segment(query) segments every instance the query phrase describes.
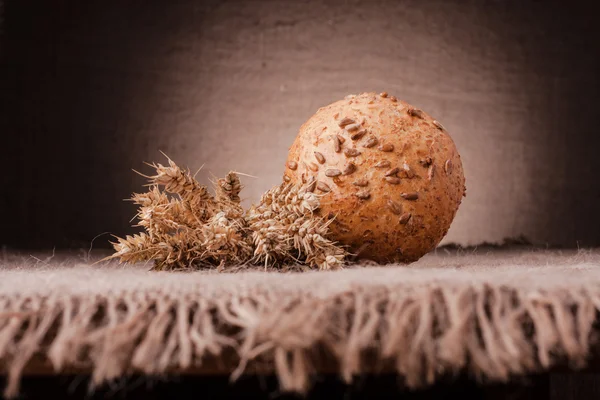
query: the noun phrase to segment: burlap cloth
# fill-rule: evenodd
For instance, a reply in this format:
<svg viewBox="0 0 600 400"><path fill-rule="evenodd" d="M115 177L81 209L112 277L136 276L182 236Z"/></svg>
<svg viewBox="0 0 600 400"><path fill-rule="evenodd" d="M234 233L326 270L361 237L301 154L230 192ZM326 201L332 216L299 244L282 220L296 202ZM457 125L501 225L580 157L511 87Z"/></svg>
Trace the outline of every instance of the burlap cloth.
<svg viewBox="0 0 600 400"><path fill-rule="evenodd" d="M72 368L88 370L96 384L131 373L159 374L171 371L188 371L214 361L233 362L230 372L233 378L259 365L276 373L284 390L306 390L312 376L328 364L348 380L360 372L396 371L410 387L429 385L441 377L465 372L482 379L501 380L562 365L583 367L596 349L600 303L600 251L563 252L534 250L490 251L484 249L473 252L439 251L410 266L358 267L332 272L281 273L253 271L231 274L209 272L155 273L140 266L90 265L74 255L44 260L42 256L17 258L6 254L0 268L0 366L9 376L6 395L15 395L22 374L34 360L44 360L57 372Z"/></svg>

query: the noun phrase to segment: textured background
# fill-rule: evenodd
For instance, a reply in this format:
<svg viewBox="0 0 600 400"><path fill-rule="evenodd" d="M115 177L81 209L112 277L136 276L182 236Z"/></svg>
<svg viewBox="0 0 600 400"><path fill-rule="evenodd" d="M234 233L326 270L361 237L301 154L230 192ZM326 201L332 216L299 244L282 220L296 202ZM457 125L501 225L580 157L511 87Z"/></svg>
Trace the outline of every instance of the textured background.
<svg viewBox="0 0 600 400"><path fill-rule="evenodd" d="M130 168L145 170L142 161L161 160L160 149L191 170L206 165L198 176L202 181L233 169L259 177L246 180L246 202L257 200L262 191L279 182L287 152L300 125L320 107L353 92L385 90L425 110L445 124L463 157L469 191L446 240L469 245L523 234L534 242L575 246L600 245L600 234L595 225L600 221L600 184L595 174L600 168L597 110L600 98L596 36L600 30L591 8L581 3L501 1L192 1L131 1L5 0L1 31L0 112L4 173L0 174L2 218L0 243L12 246L80 246L101 232L127 233L134 207L121 201L144 182Z"/></svg>

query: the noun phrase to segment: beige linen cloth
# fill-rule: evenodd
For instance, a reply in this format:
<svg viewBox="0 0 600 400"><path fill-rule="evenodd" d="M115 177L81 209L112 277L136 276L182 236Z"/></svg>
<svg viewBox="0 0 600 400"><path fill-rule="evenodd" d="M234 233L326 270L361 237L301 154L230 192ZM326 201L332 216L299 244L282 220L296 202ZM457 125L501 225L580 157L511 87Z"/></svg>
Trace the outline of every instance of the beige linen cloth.
<svg viewBox="0 0 600 400"><path fill-rule="evenodd" d="M7 396L18 394L20 377L32 363L41 361L56 373L74 368L90 372L96 384L131 373L155 374L192 371L219 359L233 379L246 371L266 370L276 373L283 390L307 390L314 375L328 366L347 380L363 372L397 371L408 387L428 386L443 376L466 373L479 379L500 381L558 366L583 367L596 350L600 304L600 250L572 251L521 249L514 251L481 248L475 251L440 250L409 266L355 266L341 271L281 272L254 270L234 273L202 272L148 272L146 266L90 265L88 255L64 254L51 257L5 254L0 265L0 370L8 375Z"/></svg>

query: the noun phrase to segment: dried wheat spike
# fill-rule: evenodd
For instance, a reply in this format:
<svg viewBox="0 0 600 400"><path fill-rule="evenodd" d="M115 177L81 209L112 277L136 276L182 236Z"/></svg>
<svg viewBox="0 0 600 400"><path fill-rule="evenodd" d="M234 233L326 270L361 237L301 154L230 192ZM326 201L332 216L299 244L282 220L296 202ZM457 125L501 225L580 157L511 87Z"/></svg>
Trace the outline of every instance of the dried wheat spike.
<svg viewBox="0 0 600 400"><path fill-rule="evenodd" d="M161 192L157 186L153 186L147 193L134 193L131 199L134 203L140 205L136 216L139 221L138 226L144 227L152 238L158 234L163 234L182 229L191 228L198 228L201 224L200 220L191 211L189 206L179 199L171 199L163 192Z"/></svg>
<svg viewBox="0 0 600 400"><path fill-rule="evenodd" d="M324 270L341 268L347 255L345 250L327 238L329 231L329 224L334 220L325 221L320 218L311 217L298 218L290 227L290 231L294 236L294 246L305 258L305 263L311 266Z"/></svg>
<svg viewBox="0 0 600 400"><path fill-rule="evenodd" d="M304 261L311 266L326 269L341 267L346 254L344 250L327 239L329 222L324 221L313 214L320 204L318 196L307 190L306 186L299 187L288 184L282 184L271 189L262 196L260 203L249 210L247 217L249 227L252 232L252 237L255 248L253 261L279 265Z"/></svg>
<svg viewBox="0 0 600 400"><path fill-rule="evenodd" d="M251 235L252 242L254 246L253 257L252 262L264 262L265 266L278 263L284 260L288 255L291 250L289 239L286 235L286 231L284 223L278 214L272 211L270 207L261 202L258 206L253 206L248 212L246 217Z"/></svg>
<svg viewBox="0 0 600 400"><path fill-rule="evenodd" d="M134 203L139 205L138 211L136 216L139 221L138 225L145 228L151 240L154 236L169 232L175 228L168 219L165 219L164 216L170 207L171 202L168 196L156 187L152 187L147 193L134 193L131 199Z"/></svg>
<svg viewBox="0 0 600 400"><path fill-rule="evenodd" d="M227 218L235 219L245 226L244 214L245 213L240 203L240 199L239 195L243 187L241 184L239 177L235 172L230 171L226 177L212 182L215 192L215 204L216 212L220 212L225 211Z"/></svg>
<svg viewBox="0 0 600 400"><path fill-rule="evenodd" d="M119 258L121 262L133 263L154 260L154 270L167 270L189 268L193 266L195 262L201 260L203 251L197 246L201 241L192 239L190 233L183 234L179 233L172 235L166 235L156 236L152 239L144 233L140 233L132 236L127 236L125 239L119 238L117 243L112 243L116 252L108 258Z"/></svg>
<svg viewBox="0 0 600 400"><path fill-rule="evenodd" d="M156 252L152 258L154 261L154 270L174 270L195 268L200 265L206 264L208 257L202 246L203 239L201 231L196 230L184 232L178 232L172 235L165 235L154 245Z"/></svg>
<svg viewBox="0 0 600 400"><path fill-rule="evenodd" d="M184 171L179 167L170 159L168 159L169 165L168 167L159 163L150 164L156 171L156 175L149 177L152 184L164 186L165 190L170 193L179 195L181 199L187 203L191 212L204 221L214 214L215 203L214 198L210 194L206 186L200 185L192 175L189 170Z"/></svg>
<svg viewBox="0 0 600 400"><path fill-rule="evenodd" d="M171 235L165 236L159 245L161 251L154 257L156 261L156 269L185 269L206 266L215 266L223 264L230 265L237 265L246 263L252 255L252 249L251 242L247 234L247 227L240 208L232 208L219 212L212 217L198 229L180 229Z"/></svg>
<svg viewBox="0 0 600 400"><path fill-rule="evenodd" d="M228 199L236 203L240 203L240 199L239 195L243 187L242 187L240 179L238 175L234 172L230 171L225 178L218 179L217 183L215 186L216 197L217 201L223 198Z"/></svg>
<svg viewBox="0 0 600 400"><path fill-rule="evenodd" d="M168 204L170 201L169 197L163 192L159 190L157 186L152 186L148 192L144 193L134 193L131 198L134 203L141 206L156 206Z"/></svg>
<svg viewBox="0 0 600 400"><path fill-rule="evenodd" d="M137 262L151 260L155 262L154 269L179 269L197 267L205 265L219 265L224 262L233 263L244 263L253 255L243 210L239 203L240 181L236 173L229 173L220 185L215 185L217 194L221 194L218 204L208 192L205 186L200 185L189 172L181 169L169 158L169 165L151 164L156 170L156 175L148 177L151 185L147 193L135 193L131 200L139 206L137 215L138 223L146 232L118 239L113 245L115 252L110 258L118 258L123 262ZM166 192L178 195L171 199ZM162 192L159 186L164 187Z"/></svg>
<svg viewBox="0 0 600 400"><path fill-rule="evenodd" d="M242 186L238 175L233 172L213 183L215 188L215 198L186 171L181 169L169 158L169 166L151 164L156 170L156 175L150 177L151 186L147 193L134 194L131 200L139 206L137 215L138 223L146 232L118 239L113 245L116 252L109 258L118 258L123 262L154 261L154 270L169 270L196 268L207 266L242 265L251 262L278 265L304 263L316 268L325 269L339 268L343 265L346 255L346 251L327 238L331 221L325 221L314 214L320 204L318 195L310 191L310 186L297 187L290 184L282 184L266 192L259 203L246 212L241 208L239 196ZM172 199L167 193L177 195Z"/></svg>
<svg viewBox="0 0 600 400"><path fill-rule="evenodd" d="M119 258L121 262L134 263L151 259L151 258L155 252L155 247L150 237L143 232L138 234L129 235L124 238L117 237L117 242L111 242L115 251L111 258Z"/></svg>
<svg viewBox="0 0 600 400"><path fill-rule="evenodd" d="M188 204L179 199L171 199L170 207L167 213L167 217L173 221L177 222L180 226L183 225L193 229L197 229L201 227L203 223L200 216L197 216L193 213Z"/></svg>
<svg viewBox="0 0 600 400"><path fill-rule="evenodd" d="M213 216L204 226L202 230L204 241L202 245L206 252L206 256L212 258L211 263L217 265L223 262L240 264L246 263L253 255L251 241L246 233L245 220L236 214L230 215L226 212L222 211Z"/></svg>

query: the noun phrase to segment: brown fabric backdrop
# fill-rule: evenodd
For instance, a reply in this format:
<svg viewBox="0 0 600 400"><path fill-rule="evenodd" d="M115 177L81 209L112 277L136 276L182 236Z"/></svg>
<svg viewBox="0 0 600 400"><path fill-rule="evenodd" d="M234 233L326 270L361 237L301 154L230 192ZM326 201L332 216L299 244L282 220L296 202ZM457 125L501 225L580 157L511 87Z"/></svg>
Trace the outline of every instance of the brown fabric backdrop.
<svg viewBox="0 0 600 400"><path fill-rule="evenodd" d="M2 211L7 211L0 234L0 243L18 246L88 245L93 236L106 231L125 234L134 207L121 201L143 182L130 169L143 169L142 161L160 159L159 149L193 169L206 165L198 176L202 179L234 169L259 177L247 181L246 202L258 199L261 192L279 181L286 152L299 126L319 107L353 92L386 90L422 108L438 118L452 134L464 159L469 193L446 240L470 244L523 234L535 242L568 245L600 245L600 236L593 223L600 220L600 185L595 175L599 168L596 110L600 94L597 73L599 65L594 38L600 29L590 8L571 1L568 7L561 2L479 1L198 1L126 1L13 0L4 2L0 110L4 171L0 178Z"/></svg>

